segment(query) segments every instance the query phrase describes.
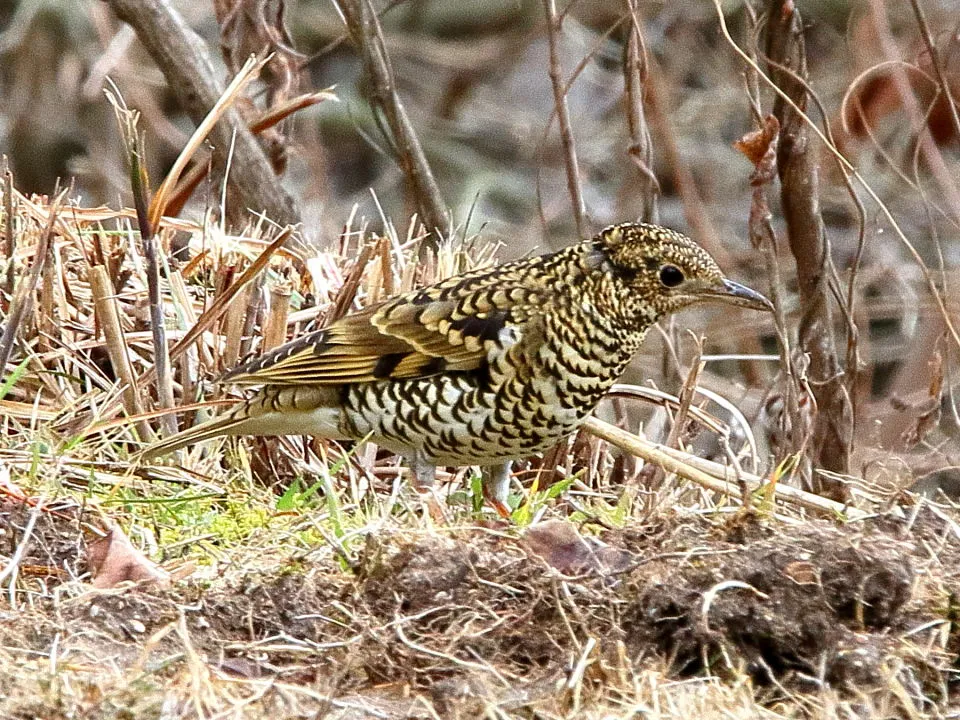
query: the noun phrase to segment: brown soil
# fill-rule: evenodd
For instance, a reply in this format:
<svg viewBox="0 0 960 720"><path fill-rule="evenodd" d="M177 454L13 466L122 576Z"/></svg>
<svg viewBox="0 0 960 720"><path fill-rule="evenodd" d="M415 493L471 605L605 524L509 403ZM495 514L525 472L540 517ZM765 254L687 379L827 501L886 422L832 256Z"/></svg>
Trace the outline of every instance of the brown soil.
<svg viewBox="0 0 960 720"><path fill-rule="evenodd" d="M886 518L840 527L825 521L787 522L744 514L720 519L665 517L661 525L595 534L581 528L584 563L559 569L543 560L550 537L520 538L510 529L466 528L446 532L382 532L371 536L350 570L334 557L262 558L259 566L176 582L168 590L140 586L98 592L69 576L84 570L75 550L81 534L71 514L41 516L22 564L21 584L43 589L25 610L0 616L0 716L16 718L204 717L232 702L239 717L480 717L488 708L524 717L587 717L586 707L603 708L637 701L636 674L654 669L663 682L704 677L706 669L733 685L749 680L765 708L778 708L790 698L831 696L855 709L898 708L897 692L906 693L917 708L934 702L941 710L956 701L952 673L957 645L952 625L959 546L953 521L924 508L912 522ZM13 553L29 513L8 503L2 515L4 553ZM61 572L29 575L41 566L66 568Z"/></svg>

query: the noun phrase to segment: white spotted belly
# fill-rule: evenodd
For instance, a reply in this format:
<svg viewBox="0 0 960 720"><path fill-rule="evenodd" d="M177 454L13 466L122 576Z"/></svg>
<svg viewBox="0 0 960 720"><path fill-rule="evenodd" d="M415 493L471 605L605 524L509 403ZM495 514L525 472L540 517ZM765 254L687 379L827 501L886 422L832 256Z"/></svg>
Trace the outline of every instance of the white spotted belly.
<svg viewBox="0 0 960 720"><path fill-rule="evenodd" d="M406 381L387 381L357 385L350 389L344 405L345 432L356 439L369 436L373 442L399 454L409 456L415 451L432 464L443 466L493 465L543 452L574 432L588 413L562 407L557 397L556 385L543 377L523 386L513 379L492 388L471 374L464 373Z"/></svg>

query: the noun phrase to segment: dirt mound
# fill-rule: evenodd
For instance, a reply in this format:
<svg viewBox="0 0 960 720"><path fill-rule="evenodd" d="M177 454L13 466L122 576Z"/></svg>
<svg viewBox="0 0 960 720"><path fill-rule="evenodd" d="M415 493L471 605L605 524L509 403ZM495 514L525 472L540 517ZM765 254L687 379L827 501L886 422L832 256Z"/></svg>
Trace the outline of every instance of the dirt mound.
<svg viewBox="0 0 960 720"><path fill-rule="evenodd" d="M728 520L674 517L657 526L593 533L565 522L535 526L525 536L480 528L372 534L351 568L334 556L318 560L278 558L271 573L258 569L178 582L168 589L139 588L93 592L76 583L0 626L4 646L46 658L53 648L72 663L74 684L91 697L126 697L134 674L146 672L162 691L182 699L196 692L196 670L201 667L212 694L265 681L296 696L299 709L333 708L335 717L474 717L486 707L566 712L587 698L627 697L633 674L653 667L665 678L727 677L733 686L744 676L767 688L771 705L786 694L830 691L861 703L890 694L891 677L915 697L944 697L954 642L946 624L946 598L960 590L953 574L942 570L957 552L950 523L928 518L926 524L882 521L837 527L827 522L783 523L741 515ZM15 670L16 652L0 665L0 680L33 696L7 696L4 716L25 717L43 706L47 695ZM261 696L250 707L276 710L283 692L258 685ZM77 702L91 712L100 704Z"/></svg>
<svg viewBox="0 0 960 720"><path fill-rule="evenodd" d="M754 539L718 541L679 569L674 563L635 578L638 597L624 614L623 624L628 646L638 652L648 652L651 645L672 659L675 671L683 675L696 675L708 665L715 671L730 663L749 672L758 681L802 686L819 681L854 689L864 683L880 683L883 675L882 661L892 649L889 631L904 627L914 576L911 559L916 545L879 533L812 524L803 528Z"/></svg>

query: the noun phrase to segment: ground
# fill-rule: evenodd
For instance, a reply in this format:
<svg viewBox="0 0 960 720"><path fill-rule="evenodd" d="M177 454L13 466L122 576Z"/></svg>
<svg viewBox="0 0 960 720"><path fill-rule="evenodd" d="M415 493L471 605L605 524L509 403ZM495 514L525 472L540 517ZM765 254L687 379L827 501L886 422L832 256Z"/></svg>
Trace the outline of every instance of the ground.
<svg viewBox="0 0 960 720"><path fill-rule="evenodd" d="M949 511L925 501L852 523L744 511L693 513L677 508L620 528L553 518L521 528L484 517L472 524L370 527L358 544L295 549L266 535L309 519L309 512L285 513L229 548L214 565L181 568L172 580L97 589L83 581L86 559L76 555L84 518L80 507L39 514L20 565L19 592L35 595L17 610L4 612L0 626L0 717L20 718L270 717L274 718L591 717L701 717L918 716L957 707L954 673L958 640L955 631L959 529ZM8 549L17 547L32 510L8 500L0 517Z"/></svg>

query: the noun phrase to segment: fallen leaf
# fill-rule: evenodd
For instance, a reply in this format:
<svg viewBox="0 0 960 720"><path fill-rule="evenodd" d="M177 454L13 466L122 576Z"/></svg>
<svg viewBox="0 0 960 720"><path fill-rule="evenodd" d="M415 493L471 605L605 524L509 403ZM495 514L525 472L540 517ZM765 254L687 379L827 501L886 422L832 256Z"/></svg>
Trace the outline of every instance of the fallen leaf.
<svg viewBox="0 0 960 720"><path fill-rule="evenodd" d="M112 588L125 581L131 581L139 583L156 584L166 588L170 583L170 577L168 573L147 558L140 550L135 547L123 531L115 524L111 523L105 536L87 544L87 558L88 566L94 578L93 585L98 588Z"/></svg>
<svg viewBox="0 0 960 720"><path fill-rule="evenodd" d="M564 574L573 575L592 570L604 572L614 572L626 568L632 560L630 554L625 551L608 546L597 538L581 536L573 524L560 520L549 520L529 527L523 535L523 542L529 550L540 557L549 565Z"/></svg>

